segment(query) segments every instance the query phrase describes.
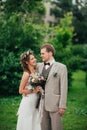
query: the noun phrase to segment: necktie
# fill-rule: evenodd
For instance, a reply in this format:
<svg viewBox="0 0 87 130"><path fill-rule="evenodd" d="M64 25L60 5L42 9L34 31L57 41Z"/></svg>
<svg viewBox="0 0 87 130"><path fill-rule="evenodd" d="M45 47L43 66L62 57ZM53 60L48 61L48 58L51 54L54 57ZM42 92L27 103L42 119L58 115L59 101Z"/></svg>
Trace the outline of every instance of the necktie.
<svg viewBox="0 0 87 130"><path fill-rule="evenodd" d="M44 62L44 66L45 65L51 66L50 65L49 61L48 63Z"/></svg>

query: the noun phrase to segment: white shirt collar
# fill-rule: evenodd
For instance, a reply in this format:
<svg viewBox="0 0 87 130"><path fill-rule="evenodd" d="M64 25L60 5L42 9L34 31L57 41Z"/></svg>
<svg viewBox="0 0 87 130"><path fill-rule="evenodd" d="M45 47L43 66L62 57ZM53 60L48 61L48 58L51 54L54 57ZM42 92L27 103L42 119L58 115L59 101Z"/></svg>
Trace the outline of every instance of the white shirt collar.
<svg viewBox="0 0 87 130"><path fill-rule="evenodd" d="M51 63L49 64L52 65L55 61L55 59L53 59L47 62Z"/></svg>
<svg viewBox="0 0 87 130"><path fill-rule="evenodd" d="M49 62L51 66L55 61L54 57L52 60L47 61L47 64ZM49 68L49 65L46 65L45 67L46 69Z"/></svg>

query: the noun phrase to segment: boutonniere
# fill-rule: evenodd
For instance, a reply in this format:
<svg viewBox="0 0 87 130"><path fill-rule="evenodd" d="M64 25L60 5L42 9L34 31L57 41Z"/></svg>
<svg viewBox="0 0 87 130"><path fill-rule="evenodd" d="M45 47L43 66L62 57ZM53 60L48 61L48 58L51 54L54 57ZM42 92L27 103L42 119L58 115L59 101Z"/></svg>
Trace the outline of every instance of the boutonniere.
<svg viewBox="0 0 87 130"><path fill-rule="evenodd" d="M53 77L57 77L57 73L56 71L53 75Z"/></svg>

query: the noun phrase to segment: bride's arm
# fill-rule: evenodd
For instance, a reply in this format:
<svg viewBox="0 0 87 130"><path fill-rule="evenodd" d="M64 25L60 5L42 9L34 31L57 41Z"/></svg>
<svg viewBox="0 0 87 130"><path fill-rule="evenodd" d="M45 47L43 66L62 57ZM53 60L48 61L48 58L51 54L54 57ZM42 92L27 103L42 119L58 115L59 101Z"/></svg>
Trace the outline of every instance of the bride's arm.
<svg viewBox="0 0 87 130"><path fill-rule="evenodd" d="M30 89L30 90L26 88L25 89L27 82L28 84L29 77L29 73L28 72L24 72L22 77L21 80L19 88L19 94L25 94L26 95L32 93L37 93L39 90L39 86L37 86L34 90Z"/></svg>
<svg viewBox="0 0 87 130"><path fill-rule="evenodd" d="M19 88L19 94L25 94L25 95L30 93L28 89L25 88L27 83L28 83L29 77L29 73L28 72L24 72L22 77L21 80Z"/></svg>

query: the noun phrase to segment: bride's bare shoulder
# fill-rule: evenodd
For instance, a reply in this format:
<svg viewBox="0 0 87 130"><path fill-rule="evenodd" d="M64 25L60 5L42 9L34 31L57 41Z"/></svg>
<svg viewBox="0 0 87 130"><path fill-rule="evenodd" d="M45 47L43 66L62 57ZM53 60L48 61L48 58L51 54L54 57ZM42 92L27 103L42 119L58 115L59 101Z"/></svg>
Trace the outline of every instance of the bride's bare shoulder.
<svg viewBox="0 0 87 130"><path fill-rule="evenodd" d="M23 73L24 78L25 77L29 77L30 76L29 72L25 71Z"/></svg>

